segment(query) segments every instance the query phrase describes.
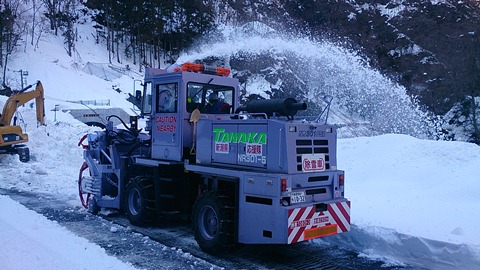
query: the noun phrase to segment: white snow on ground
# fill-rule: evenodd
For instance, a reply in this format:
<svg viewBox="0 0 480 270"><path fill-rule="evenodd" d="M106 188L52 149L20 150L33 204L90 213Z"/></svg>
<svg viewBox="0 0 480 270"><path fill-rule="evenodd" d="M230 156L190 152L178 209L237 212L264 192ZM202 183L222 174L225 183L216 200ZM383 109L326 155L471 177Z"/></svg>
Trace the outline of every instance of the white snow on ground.
<svg viewBox="0 0 480 270"><path fill-rule="evenodd" d="M70 269L74 270L87 269L115 269L120 270L135 269L134 267L106 254L105 250L81 237L77 236L39 214L26 208L8 197L0 195L0 260L2 263L2 269L14 269L18 270L39 269Z"/></svg>
<svg viewBox="0 0 480 270"><path fill-rule="evenodd" d="M396 229L405 234L453 243L480 244L480 231L478 227L480 216L473 213L480 213L480 147L471 143L434 141L416 139L408 136L390 134L371 138L344 139L339 141L338 158L339 166L346 171L346 187L348 196L352 201L352 215L356 224L363 226L377 226Z"/></svg>
<svg viewBox="0 0 480 270"><path fill-rule="evenodd" d="M402 262L432 269L480 269L480 231L478 227L480 219L480 146L470 143L423 140L404 135L394 134L387 134L382 136L345 139L338 140L338 167L345 171L346 196L352 201L351 212L351 221L354 226L351 233L330 240L334 243L354 249L371 258L381 258L393 264Z"/></svg>
<svg viewBox="0 0 480 270"><path fill-rule="evenodd" d="M469 143L421 140L406 135L387 134L381 136L340 139L338 143L338 167L346 171L346 195L352 202L351 210L352 232L344 234L340 237L330 237L334 243L354 248L371 258L382 258L392 264L412 263L415 258L405 258L405 253L412 253L413 248L423 245L421 257L446 255L456 252L473 254L473 264L479 264L480 236L480 160L480 147ZM112 106L131 108L130 103L125 102L126 93L131 92L134 79L141 79L134 73L109 82L82 72L81 68L88 62L104 63L108 61L103 50L97 48L85 29L79 28L78 52L74 58L68 58L63 49L61 40L50 39L42 41L36 53L28 46L27 52L17 54L11 63L8 73L10 77L17 76L20 69L29 70L28 83L41 80L45 89L46 126L36 127L35 114L29 105L18 108L27 125L24 130L29 134L32 159L29 163L21 163L16 156L0 155L0 188L47 193L66 199L66 204L79 206L77 187L78 170L83 161L81 148L77 146L78 140L86 133L96 129L86 126L72 118L67 112L53 111L56 105L66 109L73 105L65 100L111 99ZM115 268L128 269L130 265L121 263L110 257L96 245L88 243L42 217L25 209L3 195L0 199L0 257L3 269L6 261L12 269L28 268L28 263L41 262L36 269L71 269L79 261L88 261L90 265L98 263L93 269ZM113 85L123 90L120 94L112 90ZM6 99L0 96L0 107ZM79 252L63 252L71 248ZM423 266L430 267L428 259ZM457 267L462 263L450 262Z"/></svg>

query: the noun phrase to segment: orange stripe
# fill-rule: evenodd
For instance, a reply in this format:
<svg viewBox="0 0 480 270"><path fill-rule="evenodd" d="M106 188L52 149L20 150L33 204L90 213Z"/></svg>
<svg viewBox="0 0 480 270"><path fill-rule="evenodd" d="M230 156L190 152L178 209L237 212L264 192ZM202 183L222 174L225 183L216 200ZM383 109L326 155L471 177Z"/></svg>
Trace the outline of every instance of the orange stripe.
<svg viewBox="0 0 480 270"><path fill-rule="evenodd" d="M308 240L324 236L332 235L337 233L337 225L335 224L331 225L325 226L322 227L305 230L304 235L304 240Z"/></svg>

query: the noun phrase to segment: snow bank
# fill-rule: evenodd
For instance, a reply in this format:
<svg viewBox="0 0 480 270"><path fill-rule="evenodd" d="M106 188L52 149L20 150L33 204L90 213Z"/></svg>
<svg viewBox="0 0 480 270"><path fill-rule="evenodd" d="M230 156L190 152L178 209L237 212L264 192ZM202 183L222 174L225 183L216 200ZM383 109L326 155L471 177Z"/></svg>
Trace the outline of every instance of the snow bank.
<svg viewBox="0 0 480 270"><path fill-rule="evenodd" d="M115 269L120 270L135 269L134 267L106 254L105 250L96 245L89 242L85 239L77 236L39 214L26 208L8 197L0 195L0 260L2 263L2 269L56 269Z"/></svg>
<svg viewBox="0 0 480 270"><path fill-rule="evenodd" d="M338 159L338 167L346 170L346 196L352 200L352 222L360 226L376 226L395 229L402 233L447 242L480 245L480 232L477 226L480 222L480 215L472 214L480 212L480 151L480 147L472 143L422 140L408 136L388 134L376 137L366 137L339 140Z"/></svg>

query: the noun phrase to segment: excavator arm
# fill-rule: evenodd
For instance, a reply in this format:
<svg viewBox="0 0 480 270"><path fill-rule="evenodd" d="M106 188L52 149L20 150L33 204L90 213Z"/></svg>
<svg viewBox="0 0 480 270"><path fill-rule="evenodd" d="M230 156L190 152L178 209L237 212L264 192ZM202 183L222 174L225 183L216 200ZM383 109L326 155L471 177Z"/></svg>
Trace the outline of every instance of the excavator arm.
<svg viewBox="0 0 480 270"><path fill-rule="evenodd" d="M26 92L25 91L32 87L34 84L30 85L18 92L12 94L6 102L3 109L2 113L0 117L0 126L11 126L11 121L17 108L22 105L35 98L36 108L37 120L40 125L45 125L44 118L44 91L42 83L39 81L37 81L36 85L36 89L34 91Z"/></svg>

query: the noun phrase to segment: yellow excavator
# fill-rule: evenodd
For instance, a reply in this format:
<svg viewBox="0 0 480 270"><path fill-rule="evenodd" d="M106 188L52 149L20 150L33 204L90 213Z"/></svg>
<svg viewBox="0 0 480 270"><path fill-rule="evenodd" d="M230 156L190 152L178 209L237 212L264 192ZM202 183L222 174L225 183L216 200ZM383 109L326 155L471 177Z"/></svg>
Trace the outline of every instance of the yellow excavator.
<svg viewBox="0 0 480 270"><path fill-rule="evenodd" d="M44 90L41 82L39 80L34 84L30 85L19 91L14 91L7 100L3 108L2 114L0 116L0 154L18 154L21 162L28 162L30 159L30 153L28 148L22 144L28 142L28 135L23 133L21 127L17 125L17 118L15 115L17 108L22 105L35 98L36 108L36 112L38 124L43 125L45 124L44 115ZM35 85L36 85L35 91L26 91Z"/></svg>

